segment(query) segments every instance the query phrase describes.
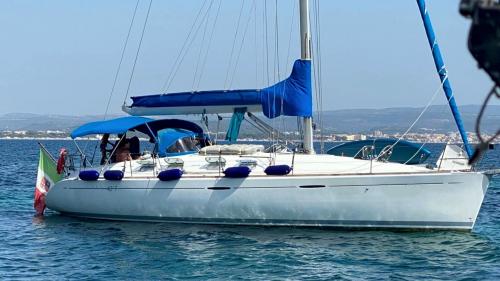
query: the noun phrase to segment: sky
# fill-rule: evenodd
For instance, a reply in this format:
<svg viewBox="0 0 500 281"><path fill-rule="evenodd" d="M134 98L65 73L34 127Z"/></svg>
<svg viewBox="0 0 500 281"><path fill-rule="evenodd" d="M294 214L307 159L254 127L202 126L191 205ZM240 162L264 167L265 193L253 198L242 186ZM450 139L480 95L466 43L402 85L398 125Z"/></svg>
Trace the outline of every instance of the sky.
<svg viewBox="0 0 500 281"><path fill-rule="evenodd" d="M129 97L164 92L219 89L262 88L288 76L294 59L300 58L298 30L298 2L290 0L267 1L259 0L153 0L132 80L131 74L150 0L140 0L134 23L109 109L110 113L120 113L126 94L130 80ZM0 0L0 114L16 112L30 113L83 115L104 113L137 0ZM315 13L313 7L315 1L311 0L312 22L319 20L319 30L313 25L313 37L319 39L321 65L323 109L330 110L356 108L415 107L425 106L440 86L416 3L412 0L357 1L319 0L319 12ZM467 49L466 43L470 21L458 14L458 0L428 0L428 5L458 105L479 104L493 84L485 73L477 69L476 64ZM440 93L433 104L445 104L444 94ZM267 25L267 41L265 35Z"/></svg>

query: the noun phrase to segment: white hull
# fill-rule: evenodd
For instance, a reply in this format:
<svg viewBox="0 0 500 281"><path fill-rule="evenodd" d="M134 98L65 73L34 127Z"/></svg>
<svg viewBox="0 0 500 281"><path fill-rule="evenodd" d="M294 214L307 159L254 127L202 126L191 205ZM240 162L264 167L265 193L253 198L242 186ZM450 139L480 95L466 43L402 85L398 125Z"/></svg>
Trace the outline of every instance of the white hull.
<svg viewBox="0 0 500 281"><path fill-rule="evenodd" d="M267 176L253 176L243 179L232 179L214 176L204 177L184 177L179 181L162 182L154 178L126 178L121 181L109 181L101 179L94 182L87 182L75 179L67 179L56 184L47 194L46 203L49 208L67 215L102 219L217 224L318 226L329 227L434 229L455 229L470 230L474 225L489 183L488 177L480 173L470 172L449 173L377 174L363 175Z"/></svg>

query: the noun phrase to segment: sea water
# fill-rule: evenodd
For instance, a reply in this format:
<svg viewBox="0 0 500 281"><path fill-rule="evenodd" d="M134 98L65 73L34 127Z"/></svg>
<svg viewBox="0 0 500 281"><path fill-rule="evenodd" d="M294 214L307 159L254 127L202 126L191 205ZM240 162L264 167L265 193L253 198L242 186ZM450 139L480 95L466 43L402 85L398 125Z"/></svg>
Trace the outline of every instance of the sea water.
<svg viewBox="0 0 500 281"><path fill-rule="evenodd" d="M325 229L282 227L212 226L156 223L115 222L69 218L50 211L42 218L35 218L32 205L38 158L38 141L26 140L0 140L0 279L66 280L71 279L103 280L216 279L222 280L237 279L279 280L286 279L298 280L309 279L340 280L379 279L424 280L500 280L500 178L495 178L491 184L473 232L442 231L412 232L390 231L344 231ZM497 144L497 149L490 151L482 163L483 167L500 165L500 148ZM71 141L42 141L52 153L57 154L58 148L64 146L75 151ZM436 158L443 145L427 145ZM91 143L86 149L91 152L96 145Z"/></svg>

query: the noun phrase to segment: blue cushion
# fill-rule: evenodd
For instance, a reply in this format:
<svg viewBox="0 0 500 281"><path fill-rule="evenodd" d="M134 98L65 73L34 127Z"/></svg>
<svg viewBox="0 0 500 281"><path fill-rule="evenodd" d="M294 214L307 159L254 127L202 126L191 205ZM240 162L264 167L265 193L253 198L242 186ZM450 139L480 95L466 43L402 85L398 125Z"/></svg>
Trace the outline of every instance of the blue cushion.
<svg viewBox="0 0 500 281"><path fill-rule="evenodd" d="M245 166L239 166L235 167L230 167L224 170L224 173L226 177L231 178L243 178L248 176L251 171L251 170L249 167Z"/></svg>
<svg viewBox="0 0 500 281"><path fill-rule="evenodd" d="M174 169L170 169L162 171L157 176L160 181L166 181L177 180L181 178L183 174L183 172L182 170L177 168L172 168Z"/></svg>
<svg viewBox="0 0 500 281"><path fill-rule="evenodd" d="M274 166L269 166L263 171L268 175L286 175L290 173L292 169L290 166L286 165L272 165Z"/></svg>
<svg viewBox="0 0 500 281"><path fill-rule="evenodd" d="M104 177L106 180L115 181L119 181L123 179L124 175L124 173L120 170L108 170L104 172Z"/></svg>
<svg viewBox="0 0 500 281"><path fill-rule="evenodd" d="M96 181L99 177L99 172L95 170L84 170L79 172L79 178L84 181Z"/></svg>

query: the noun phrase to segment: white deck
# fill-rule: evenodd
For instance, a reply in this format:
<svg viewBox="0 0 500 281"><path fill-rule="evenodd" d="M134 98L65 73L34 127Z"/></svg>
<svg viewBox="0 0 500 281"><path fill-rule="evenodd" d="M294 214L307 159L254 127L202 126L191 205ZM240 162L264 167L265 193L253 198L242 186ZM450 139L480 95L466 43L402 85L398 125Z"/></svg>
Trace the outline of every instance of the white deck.
<svg viewBox="0 0 500 281"><path fill-rule="evenodd" d="M250 177L255 176L265 176L264 169L269 166L273 161L275 165L285 164L293 167L293 171L290 175L296 176L307 175L337 175L360 174L380 174L403 173L437 173L437 169L430 169L420 166L356 159L349 157L344 157L329 155L311 155L286 153L272 154L260 152L249 155L221 155L222 160L225 160L225 165L219 167L218 163L208 163L207 157L217 161L219 156L215 155L208 155L192 154L180 156L156 159L154 162L155 166L154 174L152 168L153 160L137 160L119 163L110 165L107 169L120 170L124 170L126 177L135 177L139 178L150 177L156 177L157 172L176 165L168 165L167 159L181 159L183 162L184 177L218 177L220 173L226 168L241 165L241 161L246 162L256 162L255 166L251 165L251 170ZM100 171L103 167L97 167L95 169Z"/></svg>

